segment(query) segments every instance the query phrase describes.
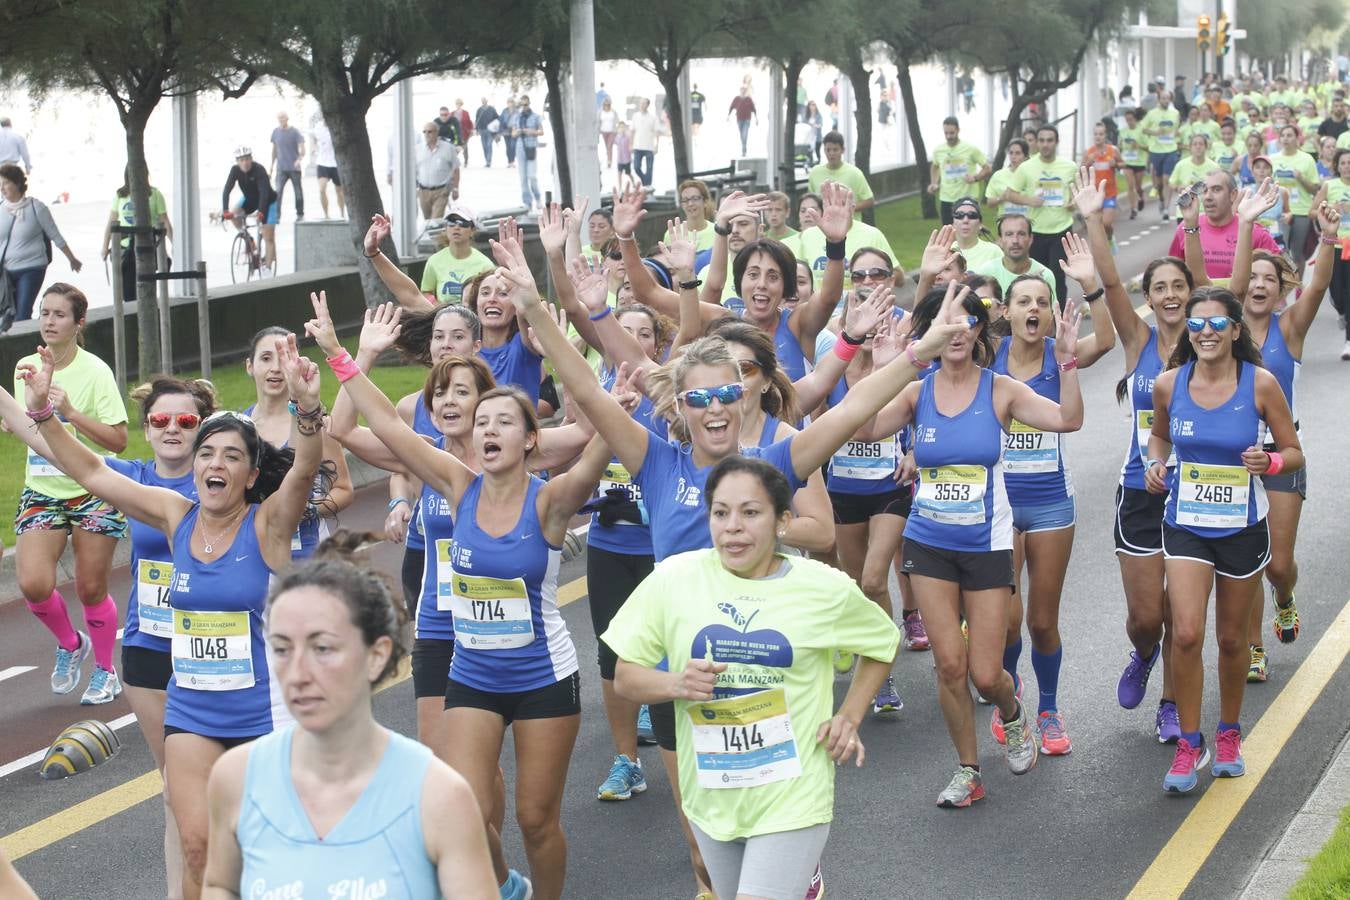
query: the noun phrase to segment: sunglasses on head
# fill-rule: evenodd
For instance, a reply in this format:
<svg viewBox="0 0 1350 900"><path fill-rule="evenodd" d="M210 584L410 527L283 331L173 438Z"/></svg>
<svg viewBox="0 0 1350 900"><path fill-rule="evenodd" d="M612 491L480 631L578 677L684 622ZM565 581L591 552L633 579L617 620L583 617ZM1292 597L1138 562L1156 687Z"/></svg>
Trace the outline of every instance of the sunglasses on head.
<svg viewBox="0 0 1350 900"><path fill-rule="evenodd" d="M1207 323L1214 332L1221 332L1227 329L1232 322L1231 317L1224 315L1206 317L1187 317L1186 324L1190 332L1195 333L1202 332Z"/></svg>
<svg viewBox="0 0 1350 900"><path fill-rule="evenodd" d="M158 412L147 415L147 421L150 426L156 429L166 429L172 421L176 421L180 429L185 430L195 429L201 423L201 417L193 413L186 413L172 414L164 412Z"/></svg>
<svg viewBox="0 0 1350 900"><path fill-rule="evenodd" d="M447 226L452 227L472 227L473 223L456 216L447 218L446 221Z"/></svg>
<svg viewBox="0 0 1350 900"><path fill-rule="evenodd" d="M959 212L954 212L952 216L954 220L981 220L981 214L975 211L961 211Z"/></svg>
<svg viewBox="0 0 1350 900"><path fill-rule="evenodd" d="M849 272L850 280L856 282L868 280L882 280L890 278L894 272L890 269L882 267L873 267L862 269L854 269Z"/></svg>
<svg viewBox="0 0 1350 900"><path fill-rule="evenodd" d="M711 388L701 388L684 391L682 395L683 401L686 406L700 409L709 407L714 399L718 400L722 405L729 405L740 400L744 393L744 386L740 383L733 383Z"/></svg>

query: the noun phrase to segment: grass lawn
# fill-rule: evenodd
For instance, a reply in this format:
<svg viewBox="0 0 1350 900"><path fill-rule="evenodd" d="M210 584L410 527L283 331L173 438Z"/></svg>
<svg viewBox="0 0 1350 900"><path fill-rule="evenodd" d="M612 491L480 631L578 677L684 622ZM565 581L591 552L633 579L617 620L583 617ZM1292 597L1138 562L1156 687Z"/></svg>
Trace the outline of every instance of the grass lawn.
<svg viewBox="0 0 1350 900"><path fill-rule="evenodd" d="M0 540L8 547L14 547L13 516L23 486L27 448L13 435L0 433ZM256 398L253 380L241 364L214 367L213 380L222 409L242 410L253 404ZM376 368L372 378L390 397L399 398L423 386L427 371L419 365ZM139 409L128 400L128 447L121 456L128 459L150 458L150 450L139 423ZM301 351L321 365L323 380L322 398L327 407L331 408L337 393L339 383L324 364L322 352L312 346ZM356 349L356 340L355 335L343 342L353 353ZM185 377L198 377L200 372L183 373Z"/></svg>
<svg viewBox="0 0 1350 900"><path fill-rule="evenodd" d="M1289 900L1322 900L1350 898L1350 805L1341 811L1340 822L1329 841L1309 863L1308 870L1288 896Z"/></svg>

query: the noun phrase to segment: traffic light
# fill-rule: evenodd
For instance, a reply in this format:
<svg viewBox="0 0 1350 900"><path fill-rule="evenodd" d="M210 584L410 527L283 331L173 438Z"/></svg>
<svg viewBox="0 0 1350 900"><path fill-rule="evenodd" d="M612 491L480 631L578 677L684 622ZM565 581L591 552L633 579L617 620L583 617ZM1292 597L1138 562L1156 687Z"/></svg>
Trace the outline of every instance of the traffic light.
<svg viewBox="0 0 1350 900"><path fill-rule="evenodd" d="M1211 31L1211 17L1208 15L1201 15L1197 17L1197 44L1198 50L1202 53L1208 52L1211 47L1212 32Z"/></svg>
<svg viewBox="0 0 1350 900"><path fill-rule="evenodd" d="M1215 35L1215 53L1219 56L1227 55L1230 50L1230 36L1231 24L1226 14L1219 14L1216 26Z"/></svg>

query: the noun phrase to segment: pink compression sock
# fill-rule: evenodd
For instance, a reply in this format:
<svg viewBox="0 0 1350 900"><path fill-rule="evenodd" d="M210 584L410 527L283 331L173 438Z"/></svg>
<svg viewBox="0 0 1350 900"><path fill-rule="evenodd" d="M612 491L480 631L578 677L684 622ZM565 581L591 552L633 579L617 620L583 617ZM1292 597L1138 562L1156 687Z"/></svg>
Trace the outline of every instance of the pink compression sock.
<svg viewBox="0 0 1350 900"><path fill-rule="evenodd" d="M72 624L64 599L60 593L54 590L47 599L39 603L27 602L28 608L55 636L60 647L68 651L73 651L79 647L80 639Z"/></svg>
<svg viewBox="0 0 1350 900"><path fill-rule="evenodd" d="M109 595L97 604L84 607L84 615L93 647L93 653L98 666L109 672L114 672L113 657L118 621L118 610L114 599Z"/></svg>

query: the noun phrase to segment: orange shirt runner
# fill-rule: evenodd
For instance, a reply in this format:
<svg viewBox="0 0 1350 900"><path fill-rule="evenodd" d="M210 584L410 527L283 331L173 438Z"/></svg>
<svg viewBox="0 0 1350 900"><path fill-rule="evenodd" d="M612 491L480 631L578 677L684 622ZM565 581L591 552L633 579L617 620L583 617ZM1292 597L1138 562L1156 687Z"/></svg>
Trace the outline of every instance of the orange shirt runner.
<svg viewBox="0 0 1350 900"><path fill-rule="evenodd" d="M1115 198L1119 192L1115 173L1122 160L1120 152L1114 145L1106 144L1102 149L1094 145L1088 147L1084 154L1084 164L1091 169L1095 184L1100 185L1105 184L1105 198Z"/></svg>

